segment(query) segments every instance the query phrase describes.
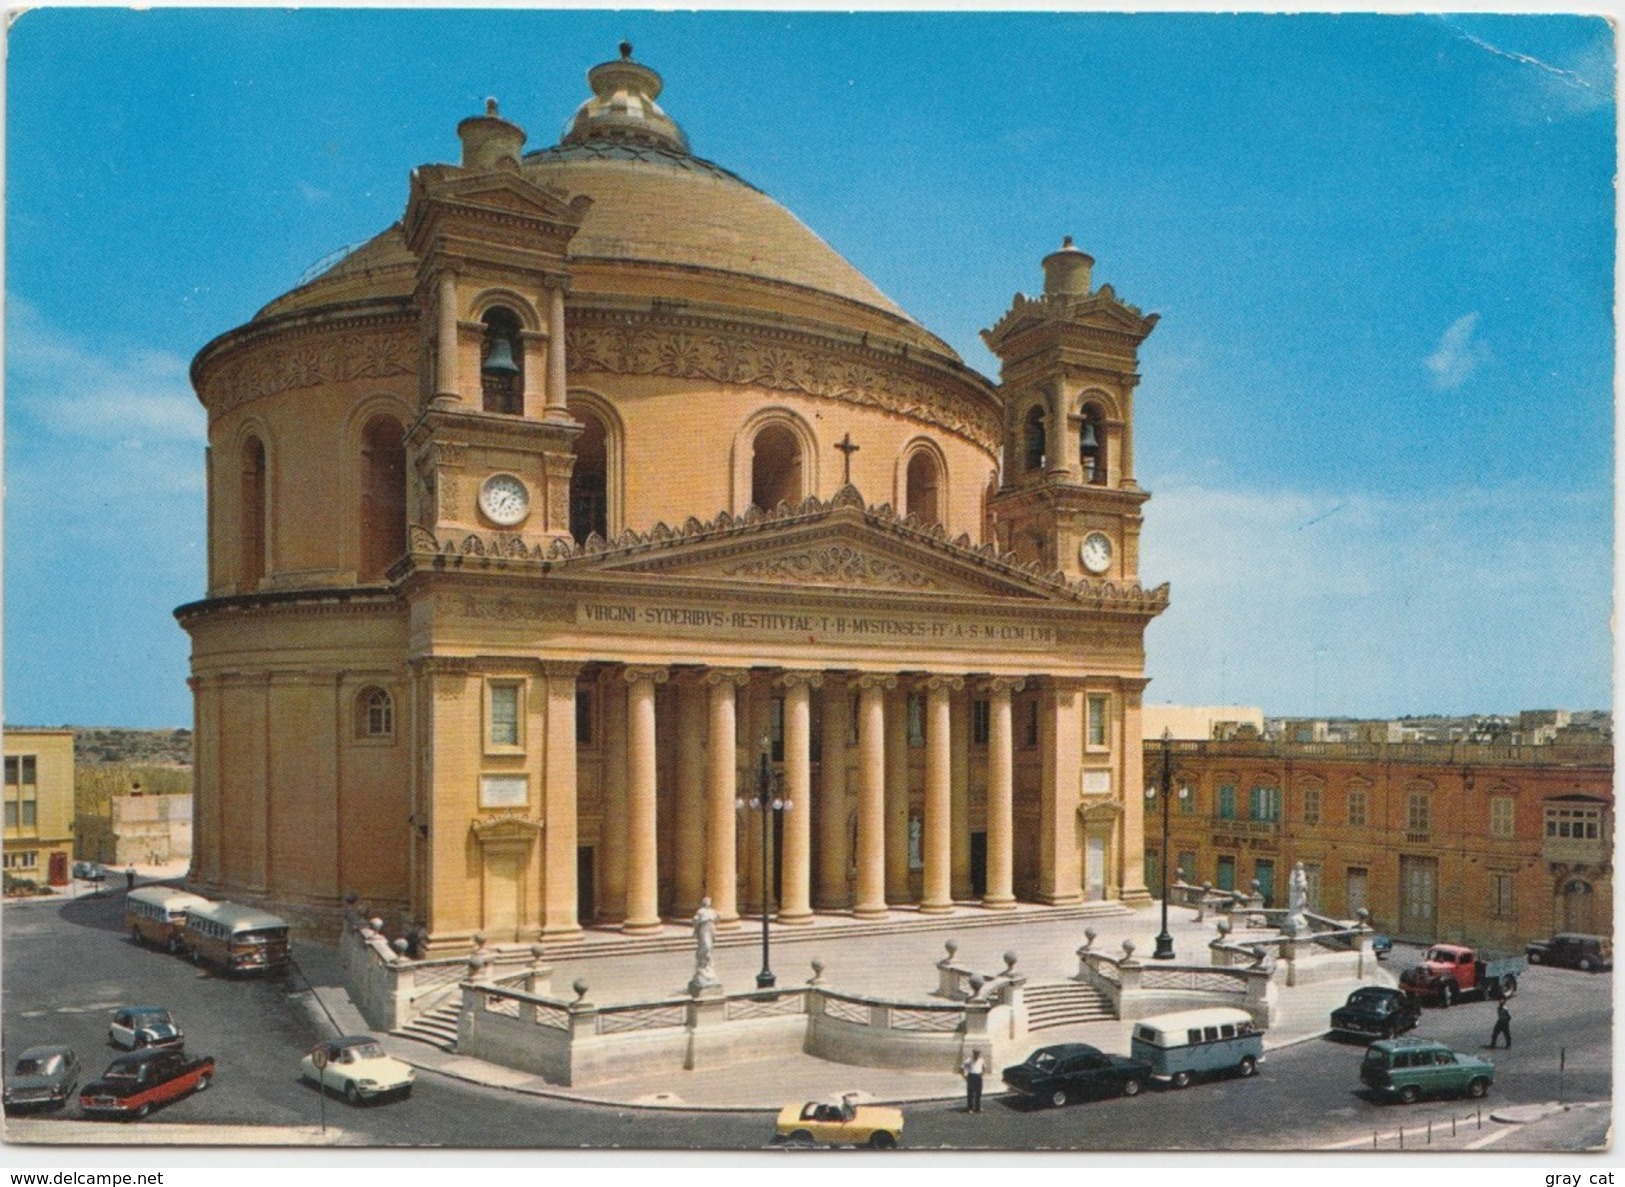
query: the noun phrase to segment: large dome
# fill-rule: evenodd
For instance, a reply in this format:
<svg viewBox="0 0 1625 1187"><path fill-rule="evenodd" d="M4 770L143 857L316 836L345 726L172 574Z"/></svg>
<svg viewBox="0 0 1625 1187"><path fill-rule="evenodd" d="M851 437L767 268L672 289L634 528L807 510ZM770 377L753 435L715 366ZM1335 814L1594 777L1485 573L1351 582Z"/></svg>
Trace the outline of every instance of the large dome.
<svg viewBox="0 0 1625 1187"><path fill-rule="evenodd" d="M789 307L799 316L885 337L958 361L951 347L923 328L838 253L778 202L726 169L691 154L683 131L653 102L662 85L657 73L631 60L625 44L622 59L595 67L588 75L595 94L576 112L559 145L525 155L520 170L532 182L594 200L568 250L576 273L573 290L578 297L656 295L662 284L648 274L677 272L708 301L755 309ZM410 296L416 282L416 262L398 225L362 245L308 283L265 306L255 320L339 303Z"/></svg>

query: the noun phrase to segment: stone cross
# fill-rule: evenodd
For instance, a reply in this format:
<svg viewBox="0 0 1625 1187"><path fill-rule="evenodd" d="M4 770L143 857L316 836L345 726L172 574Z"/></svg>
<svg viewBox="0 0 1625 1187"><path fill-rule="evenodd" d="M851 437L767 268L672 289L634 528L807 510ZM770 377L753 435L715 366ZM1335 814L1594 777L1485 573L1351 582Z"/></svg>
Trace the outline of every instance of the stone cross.
<svg viewBox="0 0 1625 1187"><path fill-rule="evenodd" d="M843 439L833 447L842 452L844 464L843 485L850 485L850 473L851 455L858 451L861 447L851 441L849 431L843 435Z"/></svg>

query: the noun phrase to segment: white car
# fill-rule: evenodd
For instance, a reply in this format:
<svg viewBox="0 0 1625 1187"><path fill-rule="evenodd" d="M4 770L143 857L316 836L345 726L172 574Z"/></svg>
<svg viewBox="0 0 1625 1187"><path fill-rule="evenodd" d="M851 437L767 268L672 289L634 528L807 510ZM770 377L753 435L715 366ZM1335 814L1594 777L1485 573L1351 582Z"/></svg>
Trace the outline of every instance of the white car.
<svg viewBox="0 0 1625 1187"><path fill-rule="evenodd" d="M124 1007L115 1012L109 1026L108 1039L114 1046L126 1049L183 1045L184 1035L168 1009L159 1006L142 1005Z"/></svg>
<svg viewBox="0 0 1625 1187"><path fill-rule="evenodd" d="M301 1060L301 1077L319 1085L323 1091L341 1092L349 1103L354 1104L396 1094L404 1097L410 1094L415 1075L411 1065L387 1055L378 1041L367 1034L324 1040Z"/></svg>

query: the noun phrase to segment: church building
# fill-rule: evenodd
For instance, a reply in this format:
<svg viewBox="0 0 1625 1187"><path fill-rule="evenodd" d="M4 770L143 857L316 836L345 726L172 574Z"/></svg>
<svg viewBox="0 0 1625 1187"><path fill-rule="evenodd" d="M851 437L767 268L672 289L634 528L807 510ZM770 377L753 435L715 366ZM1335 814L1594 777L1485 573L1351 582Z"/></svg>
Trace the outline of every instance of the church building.
<svg viewBox="0 0 1625 1187"><path fill-rule="evenodd" d="M865 917L1106 899L1145 903L1141 713L1146 625L1168 605L1168 586L1142 587L1137 565L1144 491L1134 479L1133 403L1139 345L1157 321L1092 282L1092 258L1067 241L1042 260L1042 294L988 310L999 381L980 376L765 192L699 155L659 104L661 77L622 49L587 74L590 91L558 144L535 150L495 103L459 124L461 159L412 171L401 221L199 351L191 377L209 418L207 595L175 612L190 637L196 735L195 890L272 908L314 931L334 930L350 893L394 924L427 929L430 951L571 936L587 925L651 934L711 899L724 929L766 909L787 927L825 912Z"/></svg>

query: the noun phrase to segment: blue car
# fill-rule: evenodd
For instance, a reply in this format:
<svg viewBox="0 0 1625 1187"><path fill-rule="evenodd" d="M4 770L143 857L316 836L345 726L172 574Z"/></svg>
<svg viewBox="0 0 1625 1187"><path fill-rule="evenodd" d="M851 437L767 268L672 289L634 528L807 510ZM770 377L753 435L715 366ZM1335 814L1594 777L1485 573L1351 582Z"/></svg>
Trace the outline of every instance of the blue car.
<svg viewBox="0 0 1625 1187"><path fill-rule="evenodd" d="M1393 940L1389 935L1379 934L1373 937L1372 945L1374 953L1379 961L1386 959L1393 946Z"/></svg>

